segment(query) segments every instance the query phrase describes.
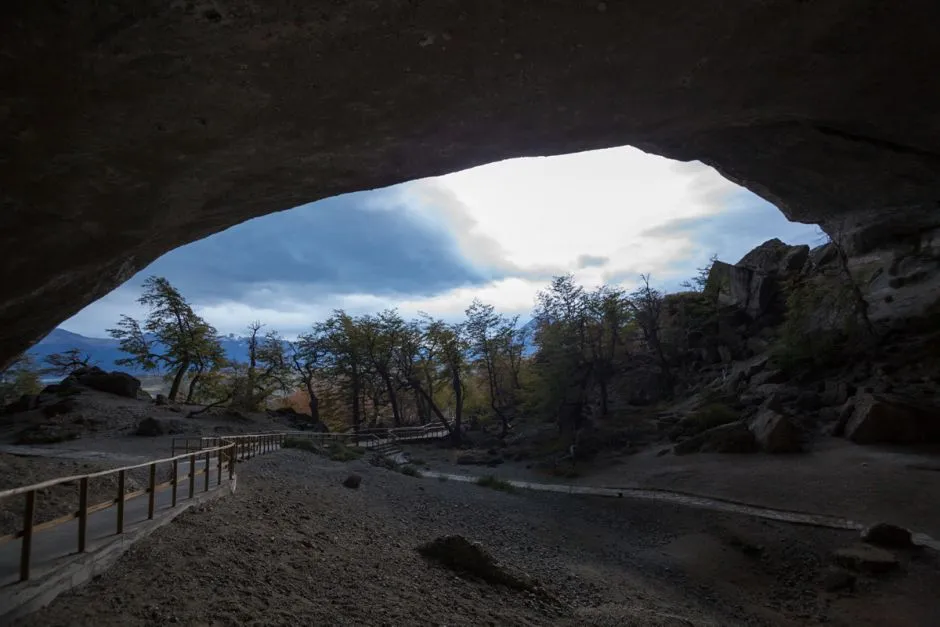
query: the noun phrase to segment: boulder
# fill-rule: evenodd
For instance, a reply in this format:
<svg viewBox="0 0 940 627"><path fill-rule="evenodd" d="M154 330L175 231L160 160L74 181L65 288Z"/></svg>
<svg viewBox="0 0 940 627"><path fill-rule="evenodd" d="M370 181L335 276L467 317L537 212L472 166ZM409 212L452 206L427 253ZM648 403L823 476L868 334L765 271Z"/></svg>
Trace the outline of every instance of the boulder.
<svg viewBox="0 0 940 627"><path fill-rule="evenodd" d="M284 407L271 410L268 410L268 415L273 418L281 420L285 422L292 428L298 430L320 432L324 433L329 432L327 425L319 420L315 420L308 414L298 412L291 407Z"/></svg>
<svg viewBox="0 0 940 627"><path fill-rule="evenodd" d="M683 455L698 452L733 453L753 453L759 449L756 439L744 421L737 421L707 430L676 445L673 450L676 455Z"/></svg>
<svg viewBox="0 0 940 627"><path fill-rule="evenodd" d="M79 369L68 377L79 384L92 389L128 398L137 399L141 384L139 380L124 372L114 371L109 373L97 367Z"/></svg>
<svg viewBox="0 0 940 627"><path fill-rule="evenodd" d="M859 544L837 550L833 554L834 561L839 565L858 572L877 574L889 572L899 567L898 559L890 552L883 549L866 544Z"/></svg>
<svg viewBox="0 0 940 627"><path fill-rule="evenodd" d="M788 417L769 409L763 409L751 422L750 429L761 448L765 451L772 454L798 452L802 450L802 438L799 430Z"/></svg>
<svg viewBox="0 0 940 627"><path fill-rule="evenodd" d="M742 311L751 319L761 318L767 314L780 312L782 303L781 281L802 270L809 256L809 248L805 246L790 246L777 239L772 239L760 245L748 253L736 264L732 265L722 262L715 262L711 269L706 286L706 291L717 294L719 303Z"/></svg>
<svg viewBox="0 0 940 627"><path fill-rule="evenodd" d="M821 395L821 401L824 406L841 406L848 400L850 393L850 389L848 383L844 381L840 381L826 380L824 389Z"/></svg>
<svg viewBox="0 0 940 627"><path fill-rule="evenodd" d="M44 406L41 411L46 418L50 418L70 412L76 409L77 405L73 398L64 398L50 405Z"/></svg>
<svg viewBox="0 0 940 627"><path fill-rule="evenodd" d="M820 579L820 583L827 592L836 592L844 590L850 591L854 590L855 585L857 578L854 574L844 569L836 567L829 567Z"/></svg>
<svg viewBox="0 0 940 627"><path fill-rule="evenodd" d="M863 542L889 548L908 549L915 547L913 540L911 531L905 528L887 523L877 523L864 530L861 537Z"/></svg>
<svg viewBox="0 0 940 627"><path fill-rule="evenodd" d="M769 275L787 274L801 270L809 256L810 250L808 246L804 245L790 246L775 237L761 244L747 253L736 265L757 272Z"/></svg>
<svg viewBox="0 0 940 627"><path fill-rule="evenodd" d="M902 444L931 441L937 439L939 421L935 419L934 413L899 400L863 392L856 395L854 399L852 416L846 422L844 432L845 437L858 444L897 443Z"/></svg>
<svg viewBox="0 0 940 627"><path fill-rule="evenodd" d="M139 436L154 437L164 435L165 431L164 424L156 418L149 417L142 420L138 425L135 434Z"/></svg>
<svg viewBox="0 0 940 627"><path fill-rule="evenodd" d="M835 245L830 242L812 249L809 253L809 261L813 269L817 270L838 260L838 252Z"/></svg>
<svg viewBox="0 0 940 627"><path fill-rule="evenodd" d="M471 542L459 535L438 538L417 548L417 552L426 558L432 560L461 575L474 577L495 585L504 585L514 589L529 590L534 587L527 578L512 574L499 564L477 543Z"/></svg>
<svg viewBox="0 0 940 627"><path fill-rule="evenodd" d="M735 376L738 372L740 378L748 381L764 369L769 361L769 357L765 355L758 355L747 360L735 363L732 367L731 376Z"/></svg>
<svg viewBox="0 0 940 627"><path fill-rule="evenodd" d="M361 476L357 474L351 474L344 480L342 485L347 488L355 490L359 488L362 480Z"/></svg>
<svg viewBox="0 0 940 627"><path fill-rule="evenodd" d="M39 407L40 398L38 395L24 394L15 401L4 406L1 413L5 415L19 413L33 410Z"/></svg>
<svg viewBox="0 0 940 627"><path fill-rule="evenodd" d="M785 383L788 379L787 375L782 370L776 369L771 370L764 370L753 375L750 380L750 386L759 386L773 384L780 384Z"/></svg>
<svg viewBox="0 0 940 627"><path fill-rule="evenodd" d="M161 393L156 395L154 399L154 404L158 406L164 406L168 404L167 396Z"/></svg>

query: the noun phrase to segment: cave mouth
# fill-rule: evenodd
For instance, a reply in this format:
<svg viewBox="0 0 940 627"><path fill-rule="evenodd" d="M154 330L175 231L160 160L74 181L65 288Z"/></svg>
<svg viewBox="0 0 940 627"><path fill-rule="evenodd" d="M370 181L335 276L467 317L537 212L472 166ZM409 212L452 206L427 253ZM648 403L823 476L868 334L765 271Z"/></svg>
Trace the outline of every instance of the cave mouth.
<svg viewBox="0 0 940 627"><path fill-rule="evenodd" d="M311 8L279 0L246 9L241 2L217 0L208 12L191 3L72 3L65 7L15 1L3 3L0 22L0 119L8 133L0 150L2 282L0 286L0 364L20 353L60 323L132 276L163 253L249 219L314 200L410 181L512 157L560 154L625 145L683 161L699 160L780 208L789 219L843 232L849 254L860 255L912 246L924 250L923 234L938 228L940 128L933 104L940 98L932 60L940 57L940 42L933 29L940 15L937 3L919 2L901 12L879 1L836 0L827 3L730 1L704 11L684 0L642 3L473 3L354 2Z"/></svg>
<svg viewBox="0 0 940 627"><path fill-rule="evenodd" d="M766 240L777 237L793 244L818 244L819 237L815 226L789 222L776 208L701 163L673 161L627 146L551 157L506 160L432 178L330 198L250 220L164 254L113 291L62 323L61 328L88 337L103 337L123 313L139 317L143 310L136 301L145 278L154 275L166 277L221 333L239 335L256 319L293 337L338 307L358 315L393 308L457 319L476 296L495 305L501 311L528 319L538 293L556 276L569 274L586 287L607 284L633 289L641 274L650 274L658 287L674 292L714 256L733 262Z"/></svg>

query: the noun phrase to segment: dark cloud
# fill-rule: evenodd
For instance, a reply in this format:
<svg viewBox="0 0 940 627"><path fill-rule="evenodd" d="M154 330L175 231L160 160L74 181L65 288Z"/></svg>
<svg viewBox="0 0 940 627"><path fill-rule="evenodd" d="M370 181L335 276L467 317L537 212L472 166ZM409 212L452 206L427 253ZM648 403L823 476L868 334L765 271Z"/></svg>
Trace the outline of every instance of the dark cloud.
<svg viewBox="0 0 940 627"><path fill-rule="evenodd" d="M609 257L605 256L599 256L587 254L582 254L577 257L576 262L578 269L583 269L591 267L600 267L606 265L609 261Z"/></svg>
<svg viewBox="0 0 940 627"><path fill-rule="evenodd" d="M478 223L467 206L453 191L438 184L433 180L423 180L409 184L407 188L410 192L414 200L433 210L434 215L446 226L448 232L452 233L463 255L473 266L493 280L511 277L523 278L530 280L548 280L567 271L563 265L537 265L522 267L510 260L506 252L498 241L486 234L478 231Z"/></svg>
<svg viewBox="0 0 940 627"><path fill-rule="evenodd" d="M428 295L459 286L485 282L487 278L459 254L453 237L442 228L416 219L402 206L397 205L397 193L386 191L350 194L252 220L166 254L132 279L126 286L137 290L144 277L152 274L167 276L191 301L202 304L230 300L251 303L251 294L271 292L264 287L273 285L280 291L298 290L297 297L308 298L314 294Z"/></svg>

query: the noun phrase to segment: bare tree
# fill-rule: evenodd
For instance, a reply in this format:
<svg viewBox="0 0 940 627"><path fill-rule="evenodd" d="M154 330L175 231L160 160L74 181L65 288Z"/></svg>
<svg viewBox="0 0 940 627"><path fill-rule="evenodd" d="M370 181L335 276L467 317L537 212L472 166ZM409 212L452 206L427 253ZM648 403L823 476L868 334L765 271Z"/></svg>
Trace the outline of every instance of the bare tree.
<svg viewBox="0 0 940 627"><path fill-rule="evenodd" d="M634 318L640 328L645 342L656 356L663 374L667 388L672 389L673 383L673 373L662 343L660 333L663 302L663 294L650 286L650 274L641 274L642 285L631 294L628 302L634 313Z"/></svg>

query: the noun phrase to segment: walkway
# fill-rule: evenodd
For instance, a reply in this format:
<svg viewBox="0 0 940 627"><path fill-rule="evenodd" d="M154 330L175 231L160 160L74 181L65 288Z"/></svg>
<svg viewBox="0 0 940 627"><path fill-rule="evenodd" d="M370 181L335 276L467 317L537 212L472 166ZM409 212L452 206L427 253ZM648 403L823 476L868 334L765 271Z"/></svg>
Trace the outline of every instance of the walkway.
<svg viewBox="0 0 940 627"><path fill-rule="evenodd" d="M191 439L183 438L180 447L174 442L177 472L175 485L169 479L173 476L171 461L154 462L133 457L130 461L152 471L149 485L157 486L155 490L146 489L101 503L87 503L87 515L82 534L82 520L77 513L68 514L61 519L34 524L29 533L21 532L14 537L0 538L0 623L4 623L15 615L34 610L49 602L59 594L85 581L108 565L125 549L157 527L168 522L187 507L204 499L223 494L225 489L235 492L237 475L230 476L226 455L197 452L234 443L237 461L280 449L280 441L288 437L305 438L324 443L334 441L369 449L392 447L397 443L442 438L449 434L440 424L424 426L380 431L381 436L373 433L325 434L306 432L213 437ZM42 498L42 487L53 484L74 485L79 493L80 476L55 480L27 487L37 500ZM95 452L58 451L60 457L90 458ZM82 482L87 484L106 474L119 474L119 468L88 475ZM55 449L38 447L26 452L39 456L52 457ZM28 502L28 498L16 490L6 490L7 498ZM120 456L103 456L114 462ZM189 460L194 457L193 473Z"/></svg>
<svg viewBox="0 0 940 627"><path fill-rule="evenodd" d="M79 520L75 519L48 529L39 529L35 531L31 542L30 579L37 579L60 566L65 559L78 553L79 541ZM117 539L119 506L113 506L88 514L85 552L93 552L105 544ZM23 539L19 538L0 545L0 588L19 582ZM129 531L139 524L149 520L149 497L145 494L125 502L123 509L123 531ZM209 461L209 471L193 477L193 498L219 487L218 458L212 455ZM183 505L190 499L189 488L189 462L180 462L179 466L176 504ZM166 515L174 506L173 488L167 488L154 494L154 518ZM196 462L196 472L205 470L206 462L205 458ZM221 485L229 485L228 472L223 468Z"/></svg>
<svg viewBox="0 0 940 627"><path fill-rule="evenodd" d="M552 483L538 483L515 480L504 480L513 487L521 489L578 495L597 496L611 498L630 498L674 503L678 505L738 514L793 524L806 525L836 529L860 531L866 528L867 524L836 517L805 512L775 509L728 500L673 491L649 489L599 487ZM482 478L479 476L445 473L423 470L421 476L471 483L476 483ZM940 551L940 542L923 533L913 533L913 539L916 544Z"/></svg>

